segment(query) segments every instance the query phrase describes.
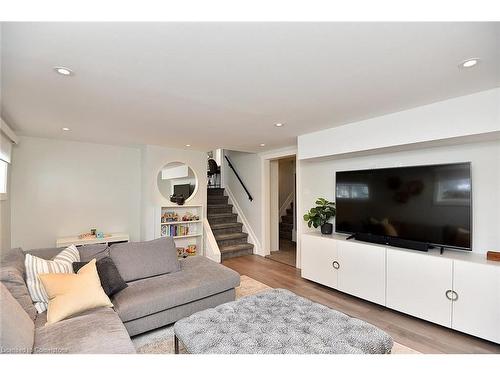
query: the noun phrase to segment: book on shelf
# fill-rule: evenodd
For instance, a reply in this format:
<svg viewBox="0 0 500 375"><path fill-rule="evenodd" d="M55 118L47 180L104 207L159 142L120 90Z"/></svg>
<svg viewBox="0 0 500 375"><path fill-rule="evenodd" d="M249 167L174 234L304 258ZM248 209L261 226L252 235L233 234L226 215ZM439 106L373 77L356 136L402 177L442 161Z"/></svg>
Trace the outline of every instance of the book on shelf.
<svg viewBox="0 0 500 375"><path fill-rule="evenodd" d="M174 225L162 226L161 231L161 235L164 236L184 236L194 234L196 234L196 227L191 224L176 224L178 225Z"/></svg>

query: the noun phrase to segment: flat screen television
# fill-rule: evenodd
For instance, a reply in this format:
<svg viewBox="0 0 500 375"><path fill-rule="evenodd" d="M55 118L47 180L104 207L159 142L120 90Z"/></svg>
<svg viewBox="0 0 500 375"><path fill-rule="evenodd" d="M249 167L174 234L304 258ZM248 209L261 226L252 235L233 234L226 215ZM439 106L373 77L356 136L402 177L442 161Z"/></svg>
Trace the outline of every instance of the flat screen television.
<svg viewBox="0 0 500 375"><path fill-rule="evenodd" d="M185 199L189 198L191 195L193 191L193 189L192 185L188 183L189 184L178 184L174 185L174 195L178 196L183 195Z"/></svg>
<svg viewBox="0 0 500 375"><path fill-rule="evenodd" d="M447 164L336 172L336 204L337 208L335 230L340 233L373 235L425 243L432 247L442 247L466 250L471 250L472 224L472 188L470 163Z"/></svg>

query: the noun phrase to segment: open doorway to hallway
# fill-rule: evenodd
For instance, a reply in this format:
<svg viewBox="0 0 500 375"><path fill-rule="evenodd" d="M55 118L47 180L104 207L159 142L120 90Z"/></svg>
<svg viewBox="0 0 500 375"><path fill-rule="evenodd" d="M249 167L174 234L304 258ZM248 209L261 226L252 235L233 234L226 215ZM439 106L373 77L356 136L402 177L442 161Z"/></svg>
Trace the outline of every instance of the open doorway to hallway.
<svg viewBox="0 0 500 375"><path fill-rule="evenodd" d="M271 253L267 257L273 260L290 265L294 267L296 266L296 204L296 159L294 156L277 159L270 162L270 193L271 237Z"/></svg>

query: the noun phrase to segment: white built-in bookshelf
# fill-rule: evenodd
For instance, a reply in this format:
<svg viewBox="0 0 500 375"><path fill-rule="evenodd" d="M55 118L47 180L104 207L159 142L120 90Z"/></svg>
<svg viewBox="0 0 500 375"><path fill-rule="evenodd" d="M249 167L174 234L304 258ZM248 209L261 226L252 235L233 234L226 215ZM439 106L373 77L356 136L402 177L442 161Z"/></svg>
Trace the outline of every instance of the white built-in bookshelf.
<svg viewBox="0 0 500 375"><path fill-rule="evenodd" d="M196 255L203 255L203 205L173 205L171 206L163 206L156 210L155 217L156 226L155 230L158 237L163 237L170 236L174 238L177 247L186 249L186 253L190 245L196 245Z"/></svg>

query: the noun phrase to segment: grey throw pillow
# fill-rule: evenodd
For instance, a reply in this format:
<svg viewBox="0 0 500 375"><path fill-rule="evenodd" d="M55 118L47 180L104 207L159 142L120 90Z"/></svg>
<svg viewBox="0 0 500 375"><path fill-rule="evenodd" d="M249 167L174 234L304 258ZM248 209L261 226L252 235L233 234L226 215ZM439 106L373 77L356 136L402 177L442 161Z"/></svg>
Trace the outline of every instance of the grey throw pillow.
<svg viewBox="0 0 500 375"><path fill-rule="evenodd" d="M105 293L110 297L129 286L123 280L114 262L110 257L104 257L96 260L96 266L101 285ZM89 262L72 262L73 271L76 273L85 265Z"/></svg>
<svg viewBox="0 0 500 375"><path fill-rule="evenodd" d="M114 262L120 274L126 282L179 271L180 269L180 264L177 258L177 252L173 237L164 237L156 240L141 242L134 242L115 244L110 247L110 255Z"/></svg>

